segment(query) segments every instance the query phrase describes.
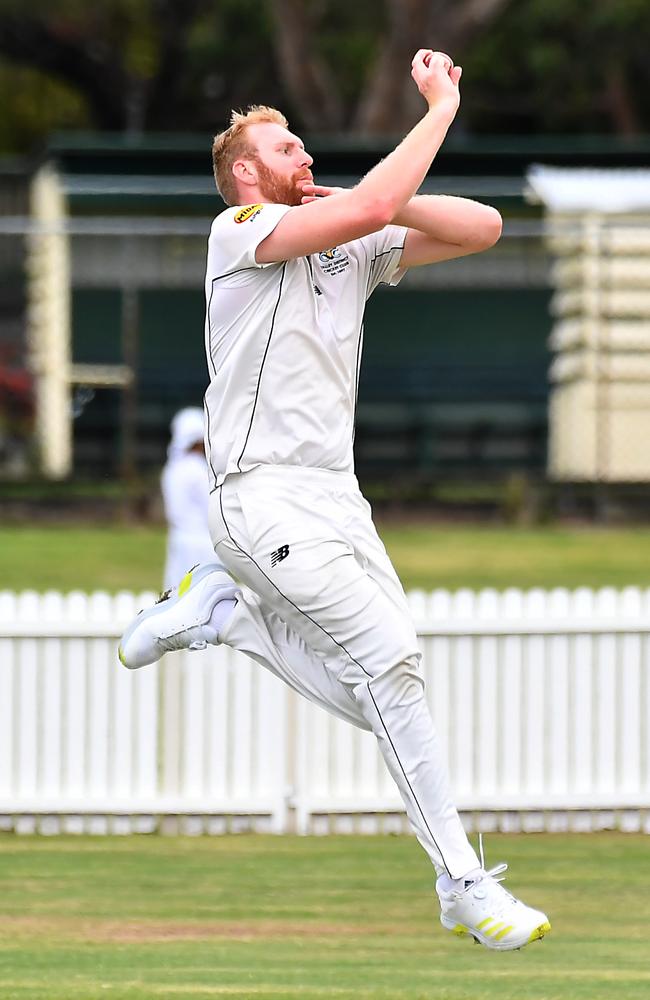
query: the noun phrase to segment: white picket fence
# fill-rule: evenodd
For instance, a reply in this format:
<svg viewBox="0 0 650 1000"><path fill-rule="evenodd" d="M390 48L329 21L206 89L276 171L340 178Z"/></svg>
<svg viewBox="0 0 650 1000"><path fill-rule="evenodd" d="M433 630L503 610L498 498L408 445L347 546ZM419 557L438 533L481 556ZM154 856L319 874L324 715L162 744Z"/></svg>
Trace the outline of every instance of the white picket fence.
<svg viewBox="0 0 650 1000"><path fill-rule="evenodd" d="M29 832L87 831L99 833L162 830L217 833L233 830L326 832L406 830L401 803L370 734L355 730L296 696L263 669L225 647L170 655L158 665L129 673L116 660L116 639L136 611L153 600L153 594L0 593L0 828ZM468 829L587 830L613 827L650 832L650 590L556 590L410 593L409 600L418 626L432 714L450 765L454 793Z"/></svg>

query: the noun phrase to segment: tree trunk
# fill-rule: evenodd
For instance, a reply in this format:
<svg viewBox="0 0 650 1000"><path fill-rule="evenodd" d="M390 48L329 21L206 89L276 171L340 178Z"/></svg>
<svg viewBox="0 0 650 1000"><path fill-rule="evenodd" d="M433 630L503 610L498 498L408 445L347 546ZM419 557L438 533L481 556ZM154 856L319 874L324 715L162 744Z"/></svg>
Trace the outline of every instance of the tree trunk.
<svg viewBox="0 0 650 1000"><path fill-rule="evenodd" d="M273 39L277 62L283 83L304 125L311 131L335 131L343 128L343 115L342 106L336 83L336 76L316 53L314 43L315 23L308 10L305 0L270 0L274 23Z"/></svg>
<svg viewBox="0 0 650 1000"><path fill-rule="evenodd" d="M449 52L453 59L461 64L463 51L472 40L503 13L514 0L459 0L438 0L432 6L429 27L432 33L436 33L438 40L435 47Z"/></svg>
<svg viewBox="0 0 650 1000"><path fill-rule="evenodd" d="M358 105L354 121L355 129L361 133L387 134L406 131L417 118L417 113L407 87L407 81L416 93L420 106L425 107L410 77L410 63L418 48L429 47L427 27L430 4L430 0L387 0L388 30L375 65Z"/></svg>
<svg viewBox="0 0 650 1000"><path fill-rule="evenodd" d="M619 58L613 58L607 68L605 79L605 103L616 133L623 136L630 137L639 135L642 130L641 126L627 80L625 66Z"/></svg>
<svg viewBox="0 0 650 1000"><path fill-rule="evenodd" d="M187 39L193 23L197 16L209 6L210 0L156 0L155 9L159 25L160 45L160 52L157 71L146 90L143 112L147 127L164 130L168 125L170 118L178 108L179 103L178 82L183 79L187 67L188 57Z"/></svg>
<svg viewBox="0 0 650 1000"><path fill-rule="evenodd" d="M413 56L419 48L430 48L448 53L454 61L462 64L462 53L478 32L483 30L503 12L513 0L385 0L388 4L389 28L375 66L359 104L355 121L356 129L362 133L403 133L412 127L424 110L424 104L410 76L410 64Z"/></svg>

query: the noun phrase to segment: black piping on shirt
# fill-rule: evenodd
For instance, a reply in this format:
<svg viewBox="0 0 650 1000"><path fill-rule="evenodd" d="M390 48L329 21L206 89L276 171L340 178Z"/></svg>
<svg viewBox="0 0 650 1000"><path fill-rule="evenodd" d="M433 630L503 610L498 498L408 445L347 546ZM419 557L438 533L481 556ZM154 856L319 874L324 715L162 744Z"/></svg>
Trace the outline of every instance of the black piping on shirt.
<svg viewBox="0 0 650 1000"><path fill-rule="evenodd" d="M282 293L285 274L286 272L287 262L284 262L281 273L278 294L272 316L270 329L259 372L255 394L249 425L243 447L237 462L237 468L241 473L241 461L246 448L252 427L258 399L262 375L273 333L277 313Z"/></svg>

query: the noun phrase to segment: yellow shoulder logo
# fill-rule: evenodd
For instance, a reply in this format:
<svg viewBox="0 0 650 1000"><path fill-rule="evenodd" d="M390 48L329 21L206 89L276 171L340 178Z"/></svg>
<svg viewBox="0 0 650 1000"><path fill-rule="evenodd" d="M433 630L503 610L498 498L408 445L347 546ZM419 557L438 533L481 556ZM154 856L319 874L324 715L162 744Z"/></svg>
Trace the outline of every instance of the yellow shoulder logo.
<svg viewBox="0 0 650 1000"><path fill-rule="evenodd" d="M239 224L251 220L259 214L263 207L260 203L256 205L250 205L240 209L235 215L234 218L235 223Z"/></svg>

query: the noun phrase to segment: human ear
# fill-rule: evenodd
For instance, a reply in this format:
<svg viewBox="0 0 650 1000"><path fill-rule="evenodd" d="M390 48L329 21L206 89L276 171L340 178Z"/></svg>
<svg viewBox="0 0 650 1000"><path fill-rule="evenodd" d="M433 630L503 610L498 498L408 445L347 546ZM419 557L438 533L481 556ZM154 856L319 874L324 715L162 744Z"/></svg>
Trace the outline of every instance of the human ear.
<svg viewBox="0 0 650 1000"><path fill-rule="evenodd" d="M238 159L233 164L232 171L236 180L249 185L253 185L257 183L258 179L254 165L250 160Z"/></svg>

